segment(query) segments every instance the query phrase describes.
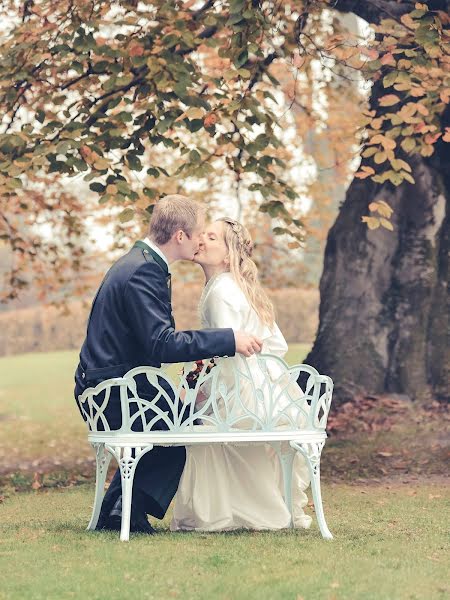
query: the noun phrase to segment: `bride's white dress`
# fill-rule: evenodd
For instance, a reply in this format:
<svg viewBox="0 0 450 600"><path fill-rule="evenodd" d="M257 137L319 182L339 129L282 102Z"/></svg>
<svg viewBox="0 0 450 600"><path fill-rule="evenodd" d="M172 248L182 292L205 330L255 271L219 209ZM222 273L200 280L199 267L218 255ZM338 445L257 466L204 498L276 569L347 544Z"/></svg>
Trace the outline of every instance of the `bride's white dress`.
<svg viewBox="0 0 450 600"><path fill-rule="evenodd" d="M290 524L290 515L283 498L282 472L277 455L269 445L228 446L217 444L186 447L187 456L184 470L175 499L173 517L170 527L172 531L183 530L218 531L246 528L258 530L287 528ZM230 273L223 273L209 280L204 289L200 303L200 315L203 328L229 327L256 335L263 340L262 352L283 357L288 348L285 340L277 325L271 329L263 324ZM309 485L309 475L303 457L296 455L293 478L293 507L294 527L309 528L312 518L304 513L303 507L307 504L307 497L304 491ZM239 358L231 357L223 360L230 364ZM222 364L221 376L226 377L226 365ZM256 357L249 357L248 362L251 369Z"/></svg>

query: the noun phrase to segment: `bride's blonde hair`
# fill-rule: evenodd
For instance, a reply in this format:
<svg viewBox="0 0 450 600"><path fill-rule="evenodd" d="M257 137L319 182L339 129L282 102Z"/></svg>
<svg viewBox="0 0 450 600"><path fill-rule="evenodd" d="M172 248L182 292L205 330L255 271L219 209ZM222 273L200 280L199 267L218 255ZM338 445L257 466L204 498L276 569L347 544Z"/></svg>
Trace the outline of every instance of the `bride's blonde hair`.
<svg viewBox="0 0 450 600"><path fill-rule="evenodd" d="M225 242L229 255L230 267L230 271L234 278L261 320L265 324L272 328L274 322L274 309L272 304L261 284L258 277L258 270L256 264L251 258L253 250L253 243L249 231L241 224L237 221L226 217L217 219L224 223L224 236Z"/></svg>

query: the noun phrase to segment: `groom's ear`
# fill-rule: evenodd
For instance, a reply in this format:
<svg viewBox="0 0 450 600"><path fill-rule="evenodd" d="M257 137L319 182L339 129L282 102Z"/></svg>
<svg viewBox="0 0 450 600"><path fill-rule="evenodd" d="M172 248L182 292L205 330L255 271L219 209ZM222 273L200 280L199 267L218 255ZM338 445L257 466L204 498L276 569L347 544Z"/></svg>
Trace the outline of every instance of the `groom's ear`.
<svg viewBox="0 0 450 600"><path fill-rule="evenodd" d="M181 230L175 231L174 238L177 243L182 243L184 235L184 232Z"/></svg>

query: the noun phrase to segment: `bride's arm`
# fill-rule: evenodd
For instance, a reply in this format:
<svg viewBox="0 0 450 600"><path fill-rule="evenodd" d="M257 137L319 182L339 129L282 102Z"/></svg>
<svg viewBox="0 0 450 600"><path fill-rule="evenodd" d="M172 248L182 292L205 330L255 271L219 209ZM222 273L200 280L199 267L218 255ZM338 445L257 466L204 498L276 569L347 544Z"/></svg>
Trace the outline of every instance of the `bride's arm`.
<svg viewBox="0 0 450 600"><path fill-rule="evenodd" d="M231 282L227 281L216 287L208 296L206 305L202 308L207 316L207 324L208 328L222 327L216 324L223 323L230 323L226 326L236 330L245 329L245 306L242 300L240 289L236 289L235 285ZM196 400L196 404L201 405L208 399L211 393L211 379L201 384ZM229 386L234 385L234 378L227 375L226 370L219 366L212 369L221 368L220 376L221 382ZM223 357L222 361L229 357Z"/></svg>
<svg viewBox="0 0 450 600"><path fill-rule="evenodd" d="M245 329L243 314L243 308L241 298L235 292L234 286L221 286L212 291L208 296L205 310L208 316L208 327L213 328L221 327L216 323L230 323L229 327L235 330Z"/></svg>

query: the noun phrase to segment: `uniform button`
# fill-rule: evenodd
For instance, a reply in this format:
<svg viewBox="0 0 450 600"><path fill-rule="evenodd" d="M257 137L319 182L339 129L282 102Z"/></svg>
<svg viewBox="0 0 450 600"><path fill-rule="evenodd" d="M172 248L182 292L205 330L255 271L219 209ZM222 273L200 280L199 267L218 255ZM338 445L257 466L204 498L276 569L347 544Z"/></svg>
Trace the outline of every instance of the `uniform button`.
<svg viewBox="0 0 450 600"><path fill-rule="evenodd" d="M82 375L81 375L83 379L85 378L85 374L86 373L82 372Z"/></svg>

